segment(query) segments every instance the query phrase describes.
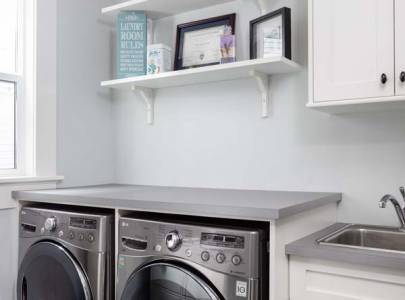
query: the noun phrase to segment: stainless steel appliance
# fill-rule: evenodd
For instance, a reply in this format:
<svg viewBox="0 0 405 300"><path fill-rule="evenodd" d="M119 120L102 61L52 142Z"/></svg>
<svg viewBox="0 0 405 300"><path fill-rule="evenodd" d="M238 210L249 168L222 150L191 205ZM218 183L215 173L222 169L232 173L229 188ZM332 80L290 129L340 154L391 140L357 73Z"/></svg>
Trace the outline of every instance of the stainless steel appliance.
<svg viewBox="0 0 405 300"><path fill-rule="evenodd" d="M266 260L261 259L267 254L267 243L260 230L244 230L239 228L215 227L194 222L190 224L170 221L139 219L122 216L119 220L119 235L117 283L117 299L124 300L191 300L195 299L214 300L240 300L244 299L253 300L268 300L268 268L266 268Z"/></svg>
<svg viewBox="0 0 405 300"><path fill-rule="evenodd" d="M40 208L26 207L21 209L20 214L19 249L19 269L17 287L17 300L37 299L44 300L105 300L114 299L113 262L112 233L113 219L109 214L87 213Z"/></svg>

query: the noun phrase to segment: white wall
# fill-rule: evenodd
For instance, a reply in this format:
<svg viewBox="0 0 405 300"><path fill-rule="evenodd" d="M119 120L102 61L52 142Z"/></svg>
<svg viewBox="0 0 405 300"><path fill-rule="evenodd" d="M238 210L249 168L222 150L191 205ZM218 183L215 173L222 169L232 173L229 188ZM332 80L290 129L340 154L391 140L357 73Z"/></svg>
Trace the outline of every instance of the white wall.
<svg viewBox="0 0 405 300"><path fill-rule="evenodd" d="M114 181L111 106L110 94L108 90L100 88L100 81L108 78L111 71L110 60L110 34L111 28L102 21L100 12L105 3L101 0L84 1L80 0L58 0L58 25L57 29L58 41L58 91L57 166L58 174L64 175L65 179L61 186L69 186L108 183Z"/></svg>
<svg viewBox="0 0 405 300"><path fill-rule="evenodd" d="M0 209L0 239L3 245L0 249L0 296L0 300L9 300L15 298L15 285L17 274L17 267L18 251L14 251L17 249L17 238L16 238L18 214L16 209Z"/></svg>
<svg viewBox="0 0 405 300"><path fill-rule="evenodd" d="M268 120L260 119L259 97L252 80L244 80L168 89L158 91L157 96L155 126L146 126L144 105L130 93L118 94L113 106L114 119L116 174L118 182L136 184L219 187L255 189L335 191L344 193L344 200L340 207L339 221L385 224L398 224L393 209L380 210L376 202L384 193L391 192L398 196L397 187L405 182L405 111L366 113L341 116L331 116L305 108L307 97L307 76L305 70L299 74L272 77L272 88L273 110ZM179 16L176 20L168 19L157 25L157 42L170 41L175 32L163 28L174 27L176 23L214 16L234 11L238 12L238 52L241 58L248 58L248 20L257 17L259 12L250 0L246 0L234 5L226 5L184 16ZM286 6L292 7L294 58L305 66L307 51L307 3L302 0L272 1L273 9Z"/></svg>

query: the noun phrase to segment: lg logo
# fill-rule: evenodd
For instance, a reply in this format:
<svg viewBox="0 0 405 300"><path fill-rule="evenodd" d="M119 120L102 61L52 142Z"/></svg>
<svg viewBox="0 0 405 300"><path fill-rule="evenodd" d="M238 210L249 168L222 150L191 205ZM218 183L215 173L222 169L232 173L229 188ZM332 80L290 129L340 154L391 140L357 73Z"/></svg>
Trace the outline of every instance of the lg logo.
<svg viewBox="0 0 405 300"><path fill-rule="evenodd" d="M237 281L236 284L236 296L241 297L247 297L247 282Z"/></svg>

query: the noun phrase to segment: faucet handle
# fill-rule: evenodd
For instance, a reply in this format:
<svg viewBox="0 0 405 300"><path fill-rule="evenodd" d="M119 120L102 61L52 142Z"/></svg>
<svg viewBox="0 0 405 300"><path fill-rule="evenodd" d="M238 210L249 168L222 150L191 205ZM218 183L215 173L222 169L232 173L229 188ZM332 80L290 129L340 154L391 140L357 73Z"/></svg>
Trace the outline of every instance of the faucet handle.
<svg viewBox="0 0 405 300"><path fill-rule="evenodd" d="M405 203L405 189L402 185L399 189L401 194L404 201Z"/></svg>

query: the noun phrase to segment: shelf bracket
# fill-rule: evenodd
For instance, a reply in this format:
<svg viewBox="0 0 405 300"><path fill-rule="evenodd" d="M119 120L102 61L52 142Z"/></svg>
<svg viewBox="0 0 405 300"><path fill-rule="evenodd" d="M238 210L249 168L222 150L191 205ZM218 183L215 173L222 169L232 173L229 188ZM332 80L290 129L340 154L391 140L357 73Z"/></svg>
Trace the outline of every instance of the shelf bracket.
<svg viewBox="0 0 405 300"><path fill-rule="evenodd" d="M132 86L132 91L136 93L137 92L142 99L146 107L146 117L147 123L148 125L152 125L154 121L154 93L153 89L140 87Z"/></svg>
<svg viewBox="0 0 405 300"><path fill-rule="evenodd" d="M268 0L256 0L256 3L262 15L265 15L268 11Z"/></svg>
<svg viewBox="0 0 405 300"><path fill-rule="evenodd" d="M261 95L262 116L262 118L267 118L269 115L270 98L269 83L269 78L268 74L256 71L251 71L250 74L256 81L258 89Z"/></svg>

